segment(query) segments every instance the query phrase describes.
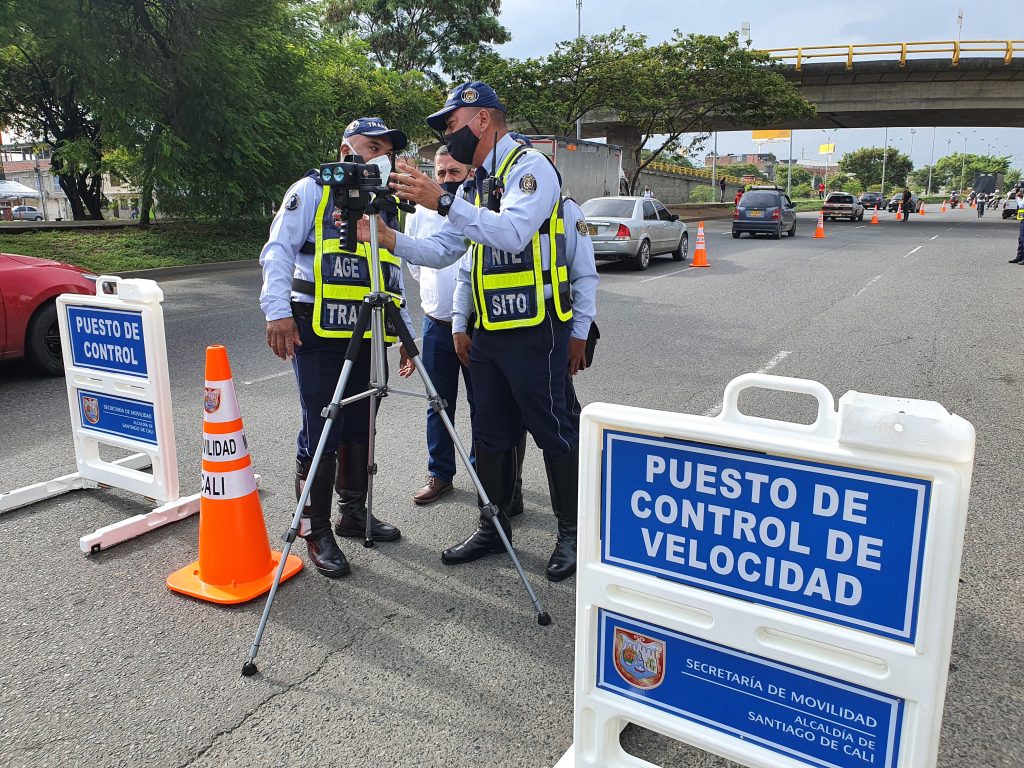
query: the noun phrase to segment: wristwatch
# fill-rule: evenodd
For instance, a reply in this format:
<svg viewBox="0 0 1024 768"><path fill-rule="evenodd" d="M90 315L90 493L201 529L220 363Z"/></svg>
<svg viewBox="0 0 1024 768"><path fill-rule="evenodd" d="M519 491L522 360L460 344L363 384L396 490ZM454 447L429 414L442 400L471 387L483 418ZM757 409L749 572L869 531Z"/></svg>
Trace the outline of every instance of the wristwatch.
<svg viewBox="0 0 1024 768"><path fill-rule="evenodd" d="M444 192L438 199L438 203L437 212L443 216L447 216L455 198L450 192Z"/></svg>

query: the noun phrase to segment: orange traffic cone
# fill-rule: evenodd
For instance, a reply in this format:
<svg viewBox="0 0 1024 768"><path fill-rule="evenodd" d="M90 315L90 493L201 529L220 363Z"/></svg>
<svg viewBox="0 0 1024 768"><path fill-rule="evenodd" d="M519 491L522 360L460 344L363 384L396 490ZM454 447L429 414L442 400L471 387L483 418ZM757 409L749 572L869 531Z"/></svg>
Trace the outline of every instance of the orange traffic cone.
<svg viewBox="0 0 1024 768"><path fill-rule="evenodd" d="M924 216L925 214L925 205L924 201L921 201L918 210L919 215Z"/></svg>
<svg viewBox="0 0 1024 768"><path fill-rule="evenodd" d="M710 267L707 257L705 236L704 229L704 221L699 221L693 260L690 266L695 267Z"/></svg>
<svg viewBox="0 0 1024 768"><path fill-rule="evenodd" d="M959 207L961 210L965 208L963 201L961 200Z"/></svg>
<svg viewBox="0 0 1024 768"><path fill-rule="evenodd" d="M211 345L206 349L206 381L204 401L203 451L199 533L199 560L169 575L166 583L170 590L216 603L229 604L246 602L270 590L282 553L271 551L258 494L255 477L233 384L226 348L221 345ZM289 578L302 569L302 559L290 554L281 580Z"/></svg>
<svg viewBox="0 0 1024 768"><path fill-rule="evenodd" d="M876 204L870 224L875 225L879 225L878 212L878 207Z"/></svg>
<svg viewBox="0 0 1024 768"><path fill-rule="evenodd" d="M822 239L826 237L824 229L824 222L823 211L820 211L815 234L813 235L814 239Z"/></svg>
<svg viewBox="0 0 1024 768"><path fill-rule="evenodd" d="M898 209L896 215L896 221L903 221L903 208L902 203L898 203Z"/></svg>
<svg viewBox="0 0 1024 768"><path fill-rule="evenodd" d="M944 198L940 209L940 213L946 213L947 211L946 202Z"/></svg>

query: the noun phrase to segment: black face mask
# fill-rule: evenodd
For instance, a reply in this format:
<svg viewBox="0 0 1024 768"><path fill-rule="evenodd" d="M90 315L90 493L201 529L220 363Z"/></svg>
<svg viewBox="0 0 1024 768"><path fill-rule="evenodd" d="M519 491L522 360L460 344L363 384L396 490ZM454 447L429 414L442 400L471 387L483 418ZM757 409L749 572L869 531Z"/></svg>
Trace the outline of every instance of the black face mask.
<svg viewBox="0 0 1024 768"><path fill-rule="evenodd" d="M480 137L474 136L468 124L453 133L444 135L444 142L454 160L460 163L468 165L472 163L475 152L480 141Z"/></svg>
<svg viewBox="0 0 1024 768"><path fill-rule="evenodd" d="M465 182L465 180L461 181L446 181L440 185L445 191L453 195L457 195Z"/></svg>

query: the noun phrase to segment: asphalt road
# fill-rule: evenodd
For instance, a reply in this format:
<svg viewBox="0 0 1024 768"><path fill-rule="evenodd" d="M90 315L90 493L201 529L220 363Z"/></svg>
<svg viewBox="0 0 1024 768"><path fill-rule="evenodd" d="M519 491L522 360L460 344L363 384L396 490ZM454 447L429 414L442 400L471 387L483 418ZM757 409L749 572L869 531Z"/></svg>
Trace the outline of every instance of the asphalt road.
<svg viewBox="0 0 1024 768"><path fill-rule="evenodd" d="M0 516L0 545L7 571L0 588L0 766L552 766L572 741L574 581L550 586L542 576L554 533L539 450L532 449L525 468L527 514L514 530L521 557L555 624L539 629L507 559L494 557L460 568L445 567L437 555L472 529L474 495L463 473L444 502L421 510L409 501L425 475L424 403L395 395L386 401L380 424L379 514L403 528L403 541L366 551L356 541L343 545L353 564L352 576L331 582L308 567L280 591L254 679L238 676L264 603L222 608L169 593L165 576L196 557L196 517L87 558L78 551L79 536L146 509L121 491L79 492ZM601 266L598 365L578 378L579 398L701 414L713 411L731 377L757 369L820 380L838 397L848 390L936 400L976 425L978 446L939 762L940 766L1024 766L1024 644L1022 640L1021 389L1023 268L1007 264L1016 242L1016 226L966 210L879 225L830 223L826 240L812 240L813 217L801 216L799 237L778 241L729 238L727 222L708 222L709 269L693 269L663 256L642 274L618 264ZM254 269L164 282L166 326L183 488L198 486L204 346L227 343L250 444L262 480L264 513L275 546L291 515L293 442L298 412L291 371L265 348L257 298L260 274ZM0 488L7 490L74 470L63 380L38 379L19 363L0 364ZM628 749L661 765L709 766L725 763L630 728L623 737ZM750 400L751 412L806 420L808 403L782 396ZM467 435L465 407L458 421Z"/></svg>

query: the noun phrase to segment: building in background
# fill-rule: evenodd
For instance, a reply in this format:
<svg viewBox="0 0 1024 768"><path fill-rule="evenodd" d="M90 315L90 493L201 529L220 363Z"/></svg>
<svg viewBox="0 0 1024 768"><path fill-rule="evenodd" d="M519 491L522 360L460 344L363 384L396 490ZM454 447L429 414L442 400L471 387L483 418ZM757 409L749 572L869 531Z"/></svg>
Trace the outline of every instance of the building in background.
<svg viewBox="0 0 1024 768"><path fill-rule="evenodd" d="M749 154L717 155L717 166L721 167L733 165L753 165L762 173L770 179L774 179L777 165L779 161L773 153L753 153ZM716 163L713 155L709 154L704 157L704 168L710 168Z"/></svg>

